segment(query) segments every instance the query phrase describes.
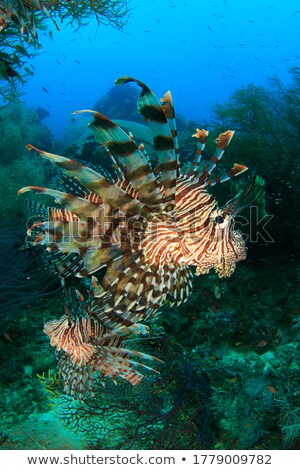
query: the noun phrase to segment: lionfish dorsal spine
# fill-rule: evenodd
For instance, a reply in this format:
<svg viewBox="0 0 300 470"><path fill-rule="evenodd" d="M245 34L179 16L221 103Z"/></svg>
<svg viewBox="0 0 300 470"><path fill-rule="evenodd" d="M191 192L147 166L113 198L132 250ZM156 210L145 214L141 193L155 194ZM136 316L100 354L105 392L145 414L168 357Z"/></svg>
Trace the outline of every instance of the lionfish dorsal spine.
<svg viewBox="0 0 300 470"><path fill-rule="evenodd" d="M139 195L139 200L150 208L155 212L162 212L164 208L164 200L160 188L149 164L133 139L115 123L99 112L94 112L94 121L90 123L90 127L93 131L97 142L101 145L107 148L110 154L114 155L124 168L126 173L126 178L130 181L132 186L136 189Z"/></svg>
<svg viewBox="0 0 300 470"><path fill-rule="evenodd" d="M234 131L228 130L225 132L220 134L215 141L216 145L215 151L208 164L203 168L201 177L200 178L200 182L203 183L207 180L210 174L215 168L221 159L232 138L234 134Z"/></svg>
<svg viewBox="0 0 300 470"><path fill-rule="evenodd" d="M114 81L118 85L122 85L129 82L135 82L142 90L137 102L137 106L139 111L143 116L152 131L154 147L156 151L158 160L158 169L161 176L161 180L164 192L165 210L172 213L175 205L176 181L178 169L177 156L175 151L173 138L168 119L165 113L164 109L156 95L142 82L131 77L121 77Z"/></svg>
<svg viewBox="0 0 300 470"><path fill-rule="evenodd" d="M178 138L176 122L175 112L172 95L170 91L167 91L164 95L160 100L165 113L168 120L171 131L171 135L172 135L175 153L177 157L177 178L180 174L180 152Z"/></svg>
<svg viewBox="0 0 300 470"><path fill-rule="evenodd" d="M197 127L196 132L196 133L192 135L192 137L197 138L197 142L196 149L192 164L192 169L189 175L196 173L199 167L205 147L207 138L209 133L207 130L203 129L198 129Z"/></svg>
<svg viewBox="0 0 300 470"><path fill-rule="evenodd" d="M213 178L205 181L205 186L213 186L217 184L220 184L231 179L236 176L241 174L247 171L248 167L244 165L237 164L233 164L235 165L231 168L221 173L220 175Z"/></svg>

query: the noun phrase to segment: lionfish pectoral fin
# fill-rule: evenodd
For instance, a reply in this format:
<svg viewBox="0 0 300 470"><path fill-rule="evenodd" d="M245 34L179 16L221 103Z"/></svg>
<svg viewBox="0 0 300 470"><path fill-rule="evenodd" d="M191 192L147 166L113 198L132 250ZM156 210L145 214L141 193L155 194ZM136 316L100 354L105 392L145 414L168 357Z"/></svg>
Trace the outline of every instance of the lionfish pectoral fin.
<svg viewBox="0 0 300 470"><path fill-rule="evenodd" d="M162 360L154 356L143 353L139 351L129 349L125 348L122 348L123 352L127 353L130 356L140 357L139 358L151 361L157 361L161 363L165 363Z"/></svg>
<svg viewBox="0 0 300 470"><path fill-rule="evenodd" d="M138 334L147 335L149 332L149 327L146 325L139 323L135 323L133 324L128 326L124 325L121 326L112 330L112 333L116 334L116 336L126 336L130 334Z"/></svg>
<svg viewBox="0 0 300 470"><path fill-rule="evenodd" d="M75 161L61 156L43 151L29 144L28 143L27 149L37 151L42 157L47 159L67 174L75 177L83 184L85 188L99 196L103 201L115 209L119 209L127 213L135 214L148 213L149 211L141 202L133 198L102 175L90 168L82 165Z"/></svg>
<svg viewBox="0 0 300 470"><path fill-rule="evenodd" d="M165 211L170 212L174 209L176 188L176 181L178 170L178 164L174 141L176 142L176 133L175 120L173 127L173 135L166 112L174 117L174 111L171 115L171 109L172 105L169 97L165 100L169 102L163 107L160 101L152 91L143 82L131 77L125 76L115 80L115 85L122 85L129 82L133 82L140 86L142 90L137 103L138 109L151 129L153 137L154 147L158 156L158 168L160 172L164 193Z"/></svg>
<svg viewBox="0 0 300 470"><path fill-rule="evenodd" d="M61 204L71 212L75 214L81 218L85 218L90 217L94 215L97 216L97 212L99 212L99 206L91 202L86 199L67 193L60 191L47 188L33 186L22 187L18 192L19 195L31 191L37 194L44 194L53 197L57 203Z"/></svg>

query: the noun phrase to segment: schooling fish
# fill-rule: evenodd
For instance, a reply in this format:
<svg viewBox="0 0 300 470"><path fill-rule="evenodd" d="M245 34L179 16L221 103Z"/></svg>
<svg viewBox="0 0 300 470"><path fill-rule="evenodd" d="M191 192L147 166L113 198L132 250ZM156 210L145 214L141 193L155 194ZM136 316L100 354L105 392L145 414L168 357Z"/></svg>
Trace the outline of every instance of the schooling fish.
<svg viewBox="0 0 300 470"><path fill-rule="evenodd" d="M136 105L151 130L154 148L157 155L157 166L153 169L143 145L138 145L131 133L127 133L113 121L98 112L87 110L78 111L73 114L92 113L93 117L90 127L94 133L96 141L107 150L114 167L114 176L105 171L99 172L74 160L37 149L31 145L26 146L29 150L33 149L63 172L68 192L53 189L30 186L20 189L19 194L31 191L53 197L60 206L49 208L47 220L35 223L28 232L33 244L45 245L56 263L56 270L62 277L75 276L96 279L83 328L83 320L71 324L73 333L68 334L68 322L65 316L44 328L53 345L59 345L67 355L68 373L65 378L78 376L78 367L96 364L95 353L100 361L100 339L90 341L91 320L104 327L106 332L125 328L145 333L146 328L141 322L152 316L164 302L179 304L187 299L192 289L192 266L196 268L196 275L207 273L213 268L220 277L231 276L238 261L246 258L246 247L242 234L234 228L236 214L240 211L246 196L252 191L252 186L223 207L219 207L216 200L208 191L209 186L221 183L247 170L244 165L235 164L232 168L215 177L211 176L235 132L229 130L217 136L215 153L205 165L200 164L208 134L206 130L197 129L193 136L197 143L194 161L180 169L179 152L174 110L171 93L167 92L161 100L142 82L130 77L121 77L114 83L121 85L133 81L142 89ZM80 332L84 346L78 349L92 359L75 359L77 355L57 342L57 338L77 338ZM105 266L106 272L102 280L97 279L97 273ZM77 372L72 369L72 363Z"/></svg>

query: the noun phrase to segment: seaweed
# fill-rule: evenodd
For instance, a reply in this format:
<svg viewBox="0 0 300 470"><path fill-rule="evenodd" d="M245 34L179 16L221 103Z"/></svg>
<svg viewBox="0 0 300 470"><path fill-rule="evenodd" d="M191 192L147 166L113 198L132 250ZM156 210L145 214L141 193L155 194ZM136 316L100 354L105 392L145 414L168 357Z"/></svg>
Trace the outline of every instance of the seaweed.
<svg viewBox="0 0 300 470"><path fill-rule="evenodd" d="M275 243L271 244L274 248L286 251L288 256L295 256L299 251L300 224L294 222L299 216L300 179L299 162L298 156L300 151L300 67L292 67L290 71L291 84L283 85L277 77L270 79L270 87L262 87L251 84L236 90L228 101L224 105L216 104L214 108L216 128L231 128L236 130L235 146L231 146L228 157L231 162L235 161L242 156L245 165L256 169L256 173L260 175L266 182L266 204L268 213L274 216L268 225L268 232ZM264 251L266 245L263 239L259 239L260 246ZM292 207L294 217L289 217Z"/></svg>

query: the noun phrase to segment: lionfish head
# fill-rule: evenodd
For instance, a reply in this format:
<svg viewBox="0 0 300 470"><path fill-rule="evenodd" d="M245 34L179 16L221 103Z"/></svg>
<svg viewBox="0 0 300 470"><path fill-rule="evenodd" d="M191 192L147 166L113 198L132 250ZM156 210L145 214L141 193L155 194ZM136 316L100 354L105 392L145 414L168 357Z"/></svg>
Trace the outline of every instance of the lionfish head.
<svg viewBox="0 0 300 470"><path fill-rule="evenodd" d="M235 229L236 217L241 211L252 205L258 200L262 193L264 188L260 180L256 185L256 177L254 176L251 181L249 186L243 191L221 208L216 208L211 212L210 219L210 243L206 251L205 256L198 265L196 273L198 274L207 273L212 267L220 277L229 277L235 269L236 263L246 258L247 249L245 240L241 231Z"/></svg>
<svg viewBox="0 0 300 470"><path fill-rule="evenodd" d="M245 241L241 232L241 231L234 229L235 223L235 214L227 210L227 206L222 209L217 209L212 212L210 217L211 231L211 236L209 246L206 251L204 260L202 258L197 267L196 273L197 275L206 273L212 268L215 270L219 277L229 277L234 272L237 262L245 259L247 250Z"/></svg>

